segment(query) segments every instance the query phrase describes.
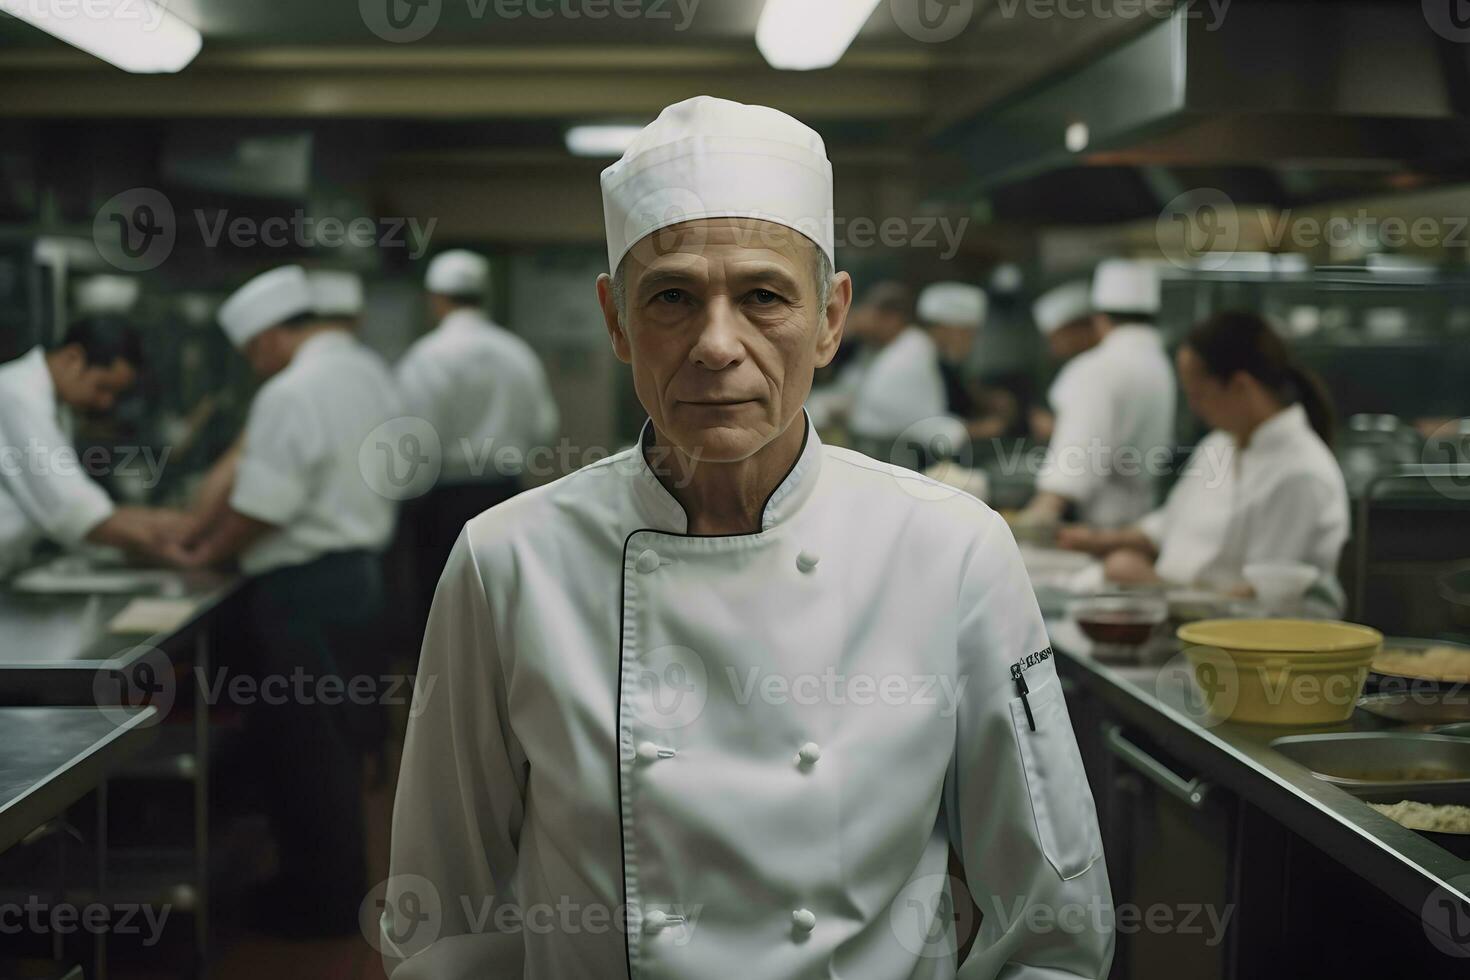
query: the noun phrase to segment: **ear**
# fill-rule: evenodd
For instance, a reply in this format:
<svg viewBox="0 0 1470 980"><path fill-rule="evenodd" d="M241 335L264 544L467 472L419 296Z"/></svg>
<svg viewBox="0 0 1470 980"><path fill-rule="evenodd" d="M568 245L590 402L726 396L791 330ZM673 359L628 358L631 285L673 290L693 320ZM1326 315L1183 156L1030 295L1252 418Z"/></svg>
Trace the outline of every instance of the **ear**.
<svg viewBox="0 0 1470 980"><path fill-rule="evenodd" d="M827 307L819 328L816 350L816 367L821 368L830 363L840 345L847 317L851 308L853 293L851 276L846 271L836 273L832 280Z"/></svg>
<svg viewBox="0 0 1470 980"><path fill-rule="evenodd" d="M617 306L612 287L612 277L605 273L600 275L597 280L597 291L598 301L604 315L605 325L608 331L615 355L623 363L631 363L631 349L625 329L619 318Z"/></svg>

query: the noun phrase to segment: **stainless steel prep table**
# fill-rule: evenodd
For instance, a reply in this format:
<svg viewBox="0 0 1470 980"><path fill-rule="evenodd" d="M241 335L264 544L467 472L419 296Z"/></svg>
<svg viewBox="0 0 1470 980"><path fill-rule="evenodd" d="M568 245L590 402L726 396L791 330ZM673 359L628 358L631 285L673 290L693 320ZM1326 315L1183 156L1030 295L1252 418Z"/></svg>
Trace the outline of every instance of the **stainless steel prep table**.
<svg viewBox="0 0 1470 980"><path fill-rule="evenodd" d="M1204 722L1177 670L1164 670L1168 660L1144 666L1115 666L1091 658L1091 644L1072 623L1055 618L1048 623L1064 682L1077 694L1100 701L1107 716L1152 739L1189 770L1183 775L1132 743L1116 723L1101 725L1102 731L1087 731L1094 718L1079 721L1079 742L1091 742L1103 752L1118 756L1129 768L1184 805L1198 807L1213 785L1225 789L1317 848L1418 918L1431 901L1459 901L1464 921L1470 922L1470 863L1382 815L1342 789L1325 782L1269 746L1275 738L1310 732L1381 731L1390 726L1359 710L1345 725L1314 729Z"/></svg>
<svg viewBox="0 0 1470 980"><path fill-rule="evenodd" d="M4 851L53 818L97 786L115 769L148 744L157 734L154 709L39 708L0 708L0 851Z"/></svg>

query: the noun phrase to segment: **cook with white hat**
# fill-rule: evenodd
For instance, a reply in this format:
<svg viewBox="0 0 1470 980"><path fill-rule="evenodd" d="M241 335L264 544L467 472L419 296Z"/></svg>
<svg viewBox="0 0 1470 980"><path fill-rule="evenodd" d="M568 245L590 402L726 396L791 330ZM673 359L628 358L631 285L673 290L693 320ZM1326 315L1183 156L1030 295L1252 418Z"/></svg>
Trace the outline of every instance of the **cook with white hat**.
<svg viewBox="0 0 1470 980"><path fill-rule="evenodd" d="M770 980L813 976L1015 978L1107 975L1114 941L1108 923L1087 920L1080 929L1036 930L1020 918L985 914L973 952L957 967L949 900L947 865L953 848L982 907L1107 908L1110 898L1098 827L1042 620L1016 545L1003 522L981 502L910 471L822 443L802 408L814 373L838 347L853 289L848 274L833 271L832 172L819 134L777 110L703 97L669 106L602 176L610 265L596 287L614 353L628 366L648 419L633 447L497 506L466 525L441 579L423 645L419 682L438 681L407 732L380 935L393 980L514 976L531 980L726 976L733 970ZM578 909L568 918L535 910Z"/></svg>
<svg viewBox="0 0 1470 980"><path fill-rule="evenodd" d="M364 291L361 277L354 272L329 269L312 269L307 272L308 285L311 291L313 312L321 320L341 322L349 328L355 328L362 315L364 307Z"/></svg>
<svg viewBox="0 0 1470 980"><path fill-rule="evenodd" d="M1160 308L1160 282L1156 263L1140 260L1109 259L1099 264L1093 275L1090 298L1098 344L1067 362L1048 394L1055 414L1055 428L1037 484L1037 493L1020 519L1027 524L1056 523L1072 510L1084 524L1113 528L1129 525L1154 509L1156 480L1168 464L1173 443L1177 391L1170 360L1154 322Z"/></svg>
<svg viewBox="0 0 1470 980"><path fill-rule="evenodd" d="M941 446L956 447L969 440L965 418L969 406L964 397L954 398L964 388L955 381L960 364L965 361L986 318L988 301L981 287L959 282L938 282L920 291L916 312L918 321L885 338L875 338L881 345L854 396L850 427L860 449L887 459L906 458L913 443L925 443L924 463L933 462Z"/></svg>
<svg viewBox="0 0 1470 980"><path fill-rule="evenodd" d="M1059 364L1064 364L1074 357L1096 346L1100 339L1096 320L1092 312L1090 280L1082 279L1070 281L1054 287L1038 297L1032 306L1033 321L1045 340L1051 358ZM1031 410L1030 424L1033 437L1043 442L1050 441L1054 428L1055 417L1047 408L1036 407Z"/></svg>
<svg viewBox="0 0 1470 980"><path fill-rule="evenodd" d="M409 415L425 420L433 427L442 459L438 480L423 497L410 500L405 513L405 531L411 541L419 598L417 625L421 626L443 566L465 522L520 491L533 453L548 448L556 438L561 416L540 358L526 340L490 319L484 311L490 288L490 267L485 257L461 248L439 253L429 264L424 281L433 328L410 347L395 369Z"/></svg>
<svg viewBox="0 0 1470 980"><path fill-rule="evenodd" d="M251 580L239 603L241 631L252 654L251 669L269 679L303 675L318 688L325 679L346 685L382 675L378 638L383 607L379 553L389 539L395 518L389 459L376 446L397 444L381 427L403 413L388 367L339 321L322 319L307 273L295 265L274 268L244 283L218 309L219 325L263 380L249 410L237 458L227 469L226 489L202 511L197 531L174 552L177 562L190 567L236 561ZM261 698L251 730L271 767L274 827L280 852L280 876L260 890L258 923L295 936L354 932L364 883L360 774L361 756L386 734L381 717L363 700L286 698L277 704Z"/></svg>

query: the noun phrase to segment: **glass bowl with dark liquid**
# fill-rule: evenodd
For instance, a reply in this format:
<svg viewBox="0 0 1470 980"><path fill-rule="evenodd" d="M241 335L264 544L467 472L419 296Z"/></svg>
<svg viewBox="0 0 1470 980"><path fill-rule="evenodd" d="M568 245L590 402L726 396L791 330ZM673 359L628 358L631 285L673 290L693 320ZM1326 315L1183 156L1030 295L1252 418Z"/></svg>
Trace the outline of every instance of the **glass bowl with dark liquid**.
<svg viewBox="0 0 1470 980"><path fill-rule="evenodd" d="M1142 594L1095 595L1069 604L1068 613L1079 629L1094 645L1092 654L1096 659L1118 662L1136 662L1142 649L1153 637L1168 617L1169 609L1168 602L1162 595Z"/></svg>

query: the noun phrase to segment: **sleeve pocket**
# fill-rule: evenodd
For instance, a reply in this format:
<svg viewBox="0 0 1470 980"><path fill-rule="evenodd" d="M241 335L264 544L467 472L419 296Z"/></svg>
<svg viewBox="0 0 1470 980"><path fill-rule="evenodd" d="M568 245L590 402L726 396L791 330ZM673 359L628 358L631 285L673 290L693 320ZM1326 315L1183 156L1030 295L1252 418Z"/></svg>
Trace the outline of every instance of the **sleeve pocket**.
<svg viewBox="0 0 1470 980"><path fill-rule="evenodd" d="M1033 731L1021 698L1013 699L1009 705L1041 850L1063 880L1075 878L1089 870L1103 851L1092 797L1058 681L1054 678L1028 694L1035 727Z"/></svg>

